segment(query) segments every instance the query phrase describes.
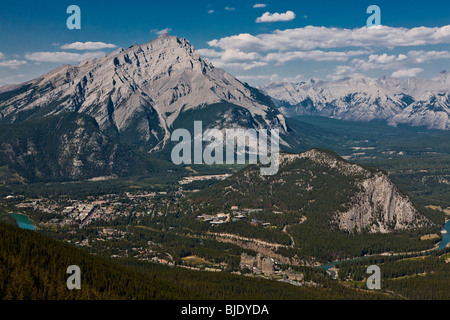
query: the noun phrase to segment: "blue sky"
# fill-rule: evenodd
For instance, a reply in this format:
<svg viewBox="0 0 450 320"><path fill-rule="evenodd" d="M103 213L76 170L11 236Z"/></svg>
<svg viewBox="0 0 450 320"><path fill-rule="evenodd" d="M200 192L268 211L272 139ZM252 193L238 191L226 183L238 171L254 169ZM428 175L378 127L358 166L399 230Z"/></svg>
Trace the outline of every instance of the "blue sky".
<svg viewBox="0 0 450 320"><path fill-rule="evenodd" d="M432 78L441 70L450 69L450 0L377 1L373 0L332 1L274 0L236 1L225 0L171 1L136 0L118 1L24 1L0 0L0 85L27 81L66 63L77 65L83 58L102 56L120 47L126 48L135 43L142 44L158 36L158 32L165 30L174 35L186 38L210 61L241 79L255 85L271 81L305 81L311 78L330 80L356 75L375 77L387 76ZM66 27L67 7L74 4L81 8L81 30L70 30ZM381 10L381 29L366 29L366 20L371 15L366 13L367 6L377 4Z"/></svg>

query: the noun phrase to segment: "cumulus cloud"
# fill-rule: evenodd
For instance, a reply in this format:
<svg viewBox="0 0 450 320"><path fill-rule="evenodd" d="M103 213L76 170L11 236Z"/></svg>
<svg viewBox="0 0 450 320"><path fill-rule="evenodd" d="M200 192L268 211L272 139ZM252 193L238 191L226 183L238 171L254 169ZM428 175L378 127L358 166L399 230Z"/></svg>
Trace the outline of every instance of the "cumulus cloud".
<svg viewBox="0 0 450 320"><path fill-rule="evenodd" d="M398 69L408 58L405 54L393 55L389 55L386 53L380 55L376 54L370 54L367 60L365 60L356 58L352 60L352 64L358 69L366 71L368 70L381 69L385 70L390 69Z"/></svg>
<svg viewBox="0 0 450 320"><path fill-rule="evenodd" d="M0 54L0 59L4 59L4 55L1 51Z"/></svg>
<svg viewBox="0 0 450 320"><path fill-rule="evenodd" d="M212 49L198 49L197 51L201 56L206 57L213 57L217 58L222 57L223 53Z"/></svg>
<svg viewBox="0 0 450 320"><path fill-rule="evenodd" d="M98 50L112 48L118 47L115 45L102 42L73 42L75 43L61 45L63 46L59 47L64 50Z"/></svg>
<svg viewBox="0 0 450 320"><path fill-rule="evenodd" d="M208 13L211 14L215 12L215 10L209 10Z"/></svg>
<svg viewBox="0 0 450 320"><path fill-rule="evenodd" d="M203 56L213 58L219 58L224 61L238 61L255 60L261 58L261 57L258 53L252 52L243 52L239 50L232 49L219 52L211 49L199 49L198 52Z"/></svg>
<svg viewBox="0 0 450 320"><path fill-rule="evenodd" d="M13 69L19 68L17 67L27 64L27 62L23 60L19 60L13 59L15 60L11 60L1 61L0 63L0 67L5 67Z"/></svg>
<svg viewBox="0 0 450 320"><path fill-rule="evenodd" d="M393 55L389 55L385 53L381 55L376 55L374 54L369 56L369 62L379 63L382 64L391 63L399 61L403 61L403 60L407 59L407 56L403 54L399 54L398 56Z"/></svg>
<svg viewBox="0 0 450 320"><path fill-rule="evenodd" d="M94 58L98 58L104 56L105 52L98 51L96 52L90 52L81 54L77 53L61 52L39 52L29 53L24 56L28 60L39 62L49 62L62 63L79 62L86 59Z"/></svg>
<svg viewBox="0 0 450 320"><path fill-rule="evenodd" d="M256 61L244 62L232 62L226 61L219 59L211 59L209 60L215 67L219 68L241 70L245 70L245 71L269 65L268 64L267 62Z"/></svg>
<svg viewBox="0 0 450 320"><path fill-rule="evenodd" d="M276 30L271 33L260 34L255 36L247 33L239 34L213 40L207 43L213 47L219 47L223 49L234 49L258 51L283 50L281 51L298 50L311 50L319 48L325 49L335 48L358 47L386 47L390 48L412 46L442 44L450 44L450 25L430 28L426 27L419 27L410 29L382 26L378 29L372 29L365 27L353 29L332 28L324 27L308 26L300 28L281 30Z"/></svg>
<svg viewBox="0 0 450 320"><path fill-rule="evenodd" d="M253 7L254 8L264 8L268 5L261 3L256 3L258 4L254 4Z"/></svg>
<svg viewBox="0 0 450 320"><path fill-rule="evenodd" d="M258 23L277 22L282 21L289 21L294 20L296 15L293 11L288 11L285 13L273 13L265 12L262 16L257 18L256 21Z"/></svg>
<svg viewBox="0 0 450 320"><path fill-rule="evenodd" d="M409 69L403 69L393 72L391 76L394 77L399 78L403 78L416 77L417 75L418 74L424 71L424 69L420 68L411 68Z"/></svg>
<svg viewBox="0 0 450 320"><path fill-rule="evenodd" d="M266 55L263 59L265 61L277 61L279 64L294 60L319 61L339 61L343 62L354 56L362 55L368 53L368 51L351 51L345 52L327 51L316 50L312 51L298 51L286 52L270 53Z"/></svg>
<svg viewBox="0 0 450 320"><path fill-rule="evenodd" d="M226 6L225 9L227 11L234 11L237 9L233 7Z"/></svg>
<svg viewBox="0 0 450 320"><path fill-rule="evenodd" d="M342 65L337 65L333 73L328 74L326 77L329 79L333 80L337 80L342 78L350 72L354 72L355 68L350 66Z"/></svg>
<svg viewBox="0 0 450 320"><path fill-rule="evenodd" d="M450 59L450 51L427 51L421 50L417 51L413 50L408 52L408 56L413 62L417 63L421 63L426 62L431 60L444 59Z"/></svg>
<svg viewBox="0 0 450 320"><path fill-rule="evenodd" d="M241 66L247 70L268 64L272 66L278 66L291 61L340 62L335 71L326 76L331 79L338 79L349 76L359 75L376 70L386 70L395 77L414 77L424 70L418 64L440 59L450 59L450 50L434 51L422 47L427 46L450 44L450 25L439 27L430 27L401 28L382 26L376 29L371 29L366 27L350 29L308 26L294 29L277 30L270 32L258 34L242 33L212 40L208 42L209 48L205 55L215 59L216 66L237 68ZM407 47L422 46L421 50L411 50ZM402 47L404 52L391 53L395 47L398 52Z"/></svg>
<svg viewBox="0 0 450 320"><path fill-rule="evenodd" d="M250 52L248 53L237 50L227 50L222 54L222 59L226 61L236 61L251 60L255 60L260 58L259 54L254 52Z"/></svg>

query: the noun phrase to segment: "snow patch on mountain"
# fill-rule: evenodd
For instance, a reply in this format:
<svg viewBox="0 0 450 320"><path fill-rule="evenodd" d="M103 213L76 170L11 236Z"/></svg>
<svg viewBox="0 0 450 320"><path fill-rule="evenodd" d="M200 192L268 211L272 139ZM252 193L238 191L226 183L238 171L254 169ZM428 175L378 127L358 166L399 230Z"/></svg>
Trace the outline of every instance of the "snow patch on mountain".
<svg viewBox="0 0 450 320"><path fill-rule="evenodd" d="M273 98L280 111L287 116L302 115L314 115L323 116L345 120L360 121L369 121L377 119L386 120L392 125L403 123L415 126L425 126L431 129L450 129L450 102L449 98L450 90L450 78L448 73L444 71L432 80L414 78L400 79L389 77L374 79L358 76L329 82L312 80L300 83L270 83L260 88Z"/></svg>

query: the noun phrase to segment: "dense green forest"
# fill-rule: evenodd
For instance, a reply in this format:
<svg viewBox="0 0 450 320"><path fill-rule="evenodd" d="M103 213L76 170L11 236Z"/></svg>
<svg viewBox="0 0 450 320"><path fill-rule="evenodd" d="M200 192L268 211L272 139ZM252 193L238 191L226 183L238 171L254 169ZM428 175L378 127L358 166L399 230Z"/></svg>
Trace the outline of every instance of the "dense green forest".
<svg viewBox="0 0 450 320"><path fill-rule="evenodd" d="M450 258L450 248L441 250L432 252L427 255L405 255L384 257L382 256L368 258L350 262L344 262L339 265L339 279L346 280L362 281L367 277L366 270L368 265L379 265L381 272L382 289L395 292L408 299L430 299L435 300L437 299L450 300L450 263L446 260Z"/></svg>
<svg viewBox="0 0 450 320"><path fill-rule="evenodd" d="M187 270L128 260L118 264L90 254L64 243L43 236L36 232L24 230L0 222L0 231L2 235L0 239L0 299L47 299L51 300L58 299L262 299L371 299L388 298L386 294L363 292L337 285L331 290L320 287L297 287L277 282L261 279L255 279L224 273L213 273ZM78 265L81 270L81 290L68 290L66 286L66 267L73 264Z"/></svg>

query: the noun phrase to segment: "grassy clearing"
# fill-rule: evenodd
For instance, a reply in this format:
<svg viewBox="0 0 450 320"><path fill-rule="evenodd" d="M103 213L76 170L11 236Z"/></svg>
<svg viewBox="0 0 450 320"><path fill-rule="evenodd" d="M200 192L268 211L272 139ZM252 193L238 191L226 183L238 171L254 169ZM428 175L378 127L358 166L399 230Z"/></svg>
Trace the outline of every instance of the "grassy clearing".
<svg viewBox="0 0 450 320"><path fill-rule="evenodd" d="M212 263L208 261L203 258L197 257L199 256L191 255L193 256L188 256L181 259L185 262L185 263L191 266L207 265L211 265Z"/></svg>
<svg viewBox="0 0 450 320"><path fill-rule="evenodd" d="M427 205L426 207L425 205L425 208L429 208L429 209L442 211L442 207L440 206L431 205Z"/></svg>
<svg viewBox="0 0 450 320"><path fill-rule="evenodd" d="M427 273L425 272L423 273L411 275L406 275L401 277L393 278L388 279L390 280L400 280L409 278L418 277L423 277L427 275Z"/></svg>
<svg viewBox="0 0 450 320"><path fill-rule="evenodd" d="M424 240L422 241L429 240L438 239L441 237L437 234L426 234L428 235L424 235L420 237L420 240Z"/></svg>

